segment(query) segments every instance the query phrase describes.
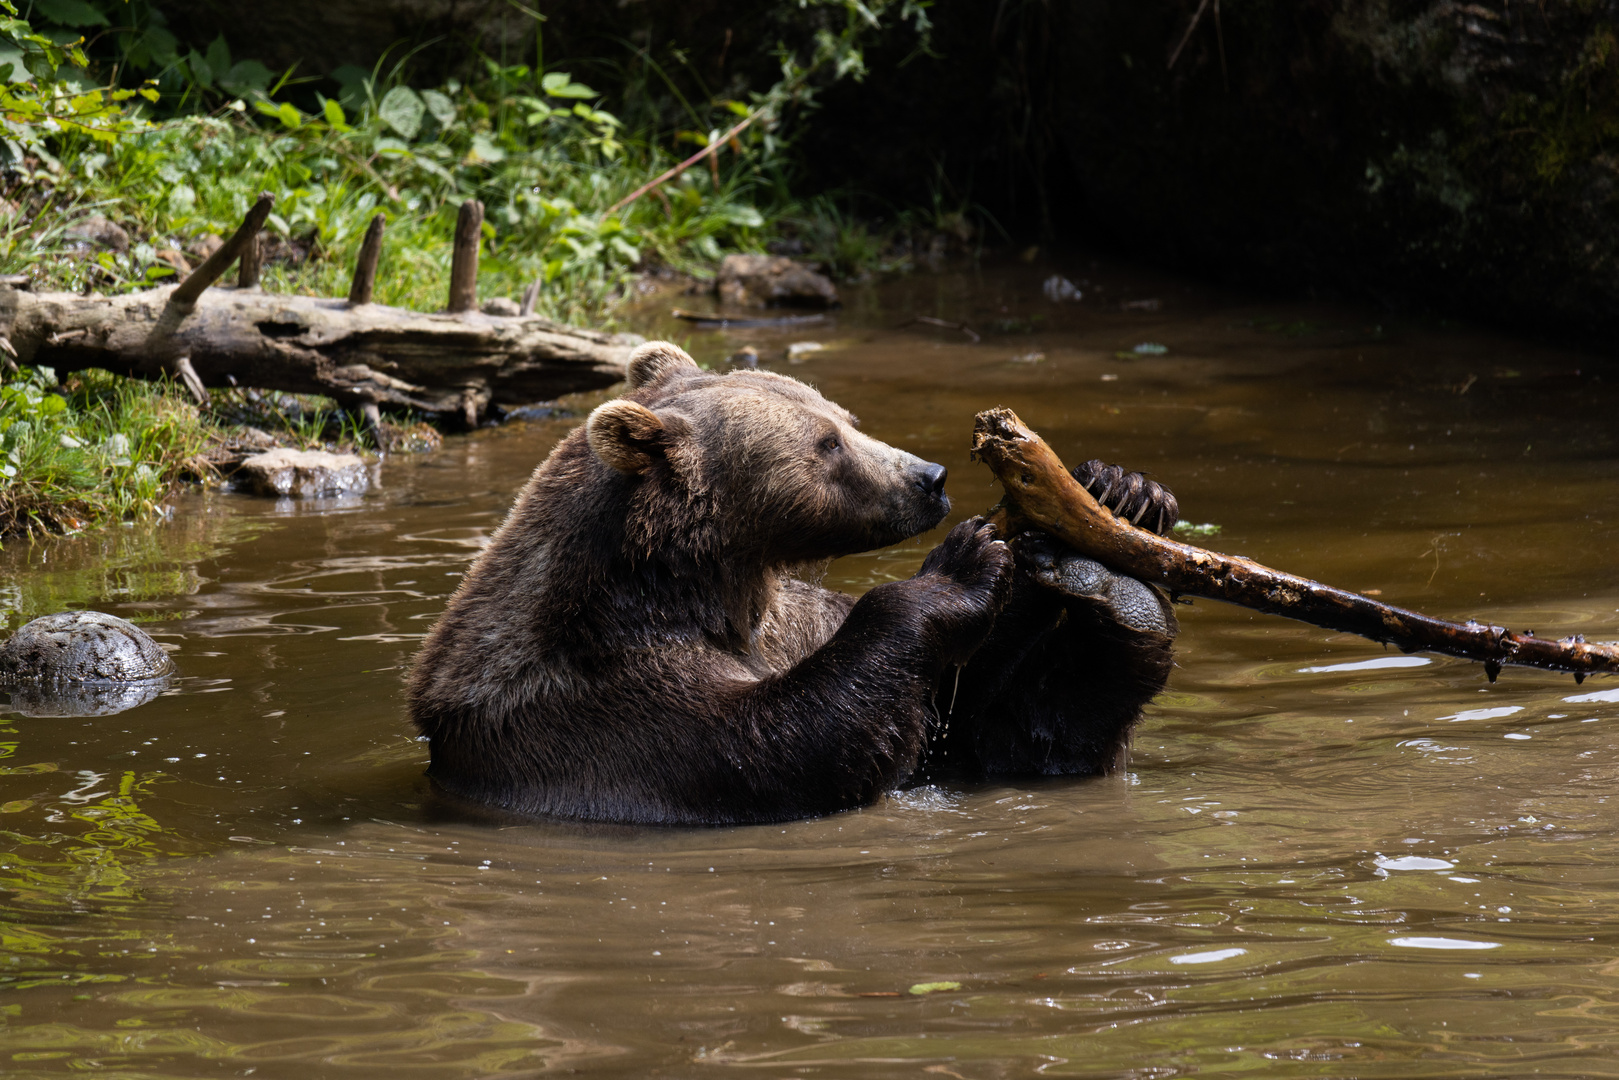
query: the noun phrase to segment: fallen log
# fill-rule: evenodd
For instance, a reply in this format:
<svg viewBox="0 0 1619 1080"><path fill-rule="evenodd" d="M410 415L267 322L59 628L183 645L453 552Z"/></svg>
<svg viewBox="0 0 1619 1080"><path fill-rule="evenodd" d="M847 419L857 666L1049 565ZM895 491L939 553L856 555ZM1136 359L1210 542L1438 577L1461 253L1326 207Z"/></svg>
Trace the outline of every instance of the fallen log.
<svg viewBox="0 0 1619 1080"><path fill-rule="evenodd" d="M269 294L255 287L210 287L244 252L251 260L241 280L254 280L257 233L272 200L264 194L231 240L179 285L111 296L33 291L0 282L0 347L21 364L48 365L61 374L94 367L145 379L170 377L182 380L200 401L207 401L205 387L241 386L330 396L341 405L373 416L379 407L452 415L474 426L491 405L522 405L576 391L605 387L623 379L628 356L639 338L566 326L531 314L509 317L469 310L477 257L459 245L450 312L420 313L369 302L382 238L380 221L366 236L349 299Z"/></svg>
<svg viewBox="0 0 1619 1080"><path fill-rule="evenodd" d="M1030 527L1047 532L1113 570L1167 588L1173 595L1212 598L1395 646L1406 652L1433 652L1482 662L1492 683L1504 665L1528 666L1573 673L1577 682L1592 672L1619 673L1619 644L1587 643L1582 634L1554 641L1472 621L1459 624L1379 603L1363 596L1261 565L1246 558L1217 553L1162 537L1112 515L1071 475L1051 448L1010 410L1001 408L977 414L972 454L991 468L1007 494L990 519L1008 536Z"/></svg>

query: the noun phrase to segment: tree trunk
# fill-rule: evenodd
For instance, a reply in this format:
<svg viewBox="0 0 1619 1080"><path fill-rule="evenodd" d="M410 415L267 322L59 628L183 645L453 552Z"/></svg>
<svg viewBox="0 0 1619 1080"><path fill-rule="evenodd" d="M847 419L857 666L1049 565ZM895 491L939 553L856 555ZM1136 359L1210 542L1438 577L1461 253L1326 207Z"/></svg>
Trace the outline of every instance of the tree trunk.
<svg viewBox="0 0 1619 1080"><path fill-rule="evenodd" d="M344 300L264 293L256 289L208 287L191 307L171 302L173 287L108 297L26 291L0 286L0 335L9 339L18 363L50 366L63 373L94 367L144 379L180 375L184 358L203 386L235 385L328 396L350 409L376 405L475 418L491 404L514 405L550 399L564 393L605 387L623 378L628 355L639 338L567 327L542 318L489 316L475 310L456 314L425 314L374 304L351 305Z"/></svg>

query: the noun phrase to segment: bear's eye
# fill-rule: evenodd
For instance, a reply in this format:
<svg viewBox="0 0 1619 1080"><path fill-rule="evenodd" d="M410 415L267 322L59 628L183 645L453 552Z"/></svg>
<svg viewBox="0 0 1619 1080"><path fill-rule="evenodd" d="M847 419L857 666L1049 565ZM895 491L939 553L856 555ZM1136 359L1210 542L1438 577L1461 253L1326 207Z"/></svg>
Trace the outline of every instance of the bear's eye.
<svg viewBox="0 0 1619 1080"><path fill-rule="evenodd" d="M831 453L839 449L842 445L841 440L837 434L829 434L820 441L818 448L822 453Z"/></svg>

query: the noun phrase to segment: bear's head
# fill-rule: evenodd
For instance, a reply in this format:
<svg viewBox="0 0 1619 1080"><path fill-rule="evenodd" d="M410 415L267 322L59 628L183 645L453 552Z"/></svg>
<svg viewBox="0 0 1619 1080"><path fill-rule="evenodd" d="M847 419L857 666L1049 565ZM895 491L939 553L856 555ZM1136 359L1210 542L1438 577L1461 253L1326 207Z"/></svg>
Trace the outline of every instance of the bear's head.
<svg viewBox="0 0 1619 1080"><path fill-rule="evenodd" d="M855 417L798 380L762 371L703 372L686 352L667 342L649 342L636 349L629 362L627 395L596 408L587 422L587 442L596 459L631 485L669 502L670 516L689 521L692 510L723 534L713 538L726 552L755 554L771 562L804 561L855 553L901 541L940 524L950 507L943 490L947 470L861 433Z"/></svg>

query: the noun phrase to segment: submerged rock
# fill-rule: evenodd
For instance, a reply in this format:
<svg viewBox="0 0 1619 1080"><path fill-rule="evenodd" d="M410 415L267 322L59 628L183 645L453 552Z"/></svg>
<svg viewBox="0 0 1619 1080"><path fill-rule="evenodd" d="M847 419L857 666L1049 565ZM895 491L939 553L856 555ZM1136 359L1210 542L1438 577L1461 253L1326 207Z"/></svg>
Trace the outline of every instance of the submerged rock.
<svg viewBox="0 0 1619 1080"><path fill-rule="evenodd" d="M69 611L43 616L28 623L0 647L0 709L35 717L112 715L146 703L164 692L174 669L168 654L146 633L126 620L96 611Z"/></svg>
<svg viewBox="0 0 1619 1080"><path fill-rule="evenodd" d="M357 455L279 448L244 459L234 478L240 488L258 494L273 497L307 497L362 493L369 487L369 478L365 463Z"/></svg>
<svg viewBox="0 0 1619 1080"><path fill-rule="evenodd" d="M30 717L73 717L113 715L146 704L164 692L170 682L166 677L134 683L79 683L25 682L10 686L0 684L0 712L8 711Z"/></svg>
<svg viewBox="0 0 1619 1080"><path fill-rule="evenodd" d="M836 286L825 276L785 256L734 254L725 257L720 264L717 280L717 291L722 302L741 306L760 307L783 305L789 306L834 307L840 303Z"/></svg>
<svg viewBox="0 0 1619 1080"><path fill-rule="evenodd" d="M166 652L142 630L124 619L94 611L68 611L40 617L26 624L0 648L0 685L26 681L59 683L78 682L124 683L159 679L171 674L174 668Z"/></svg>

